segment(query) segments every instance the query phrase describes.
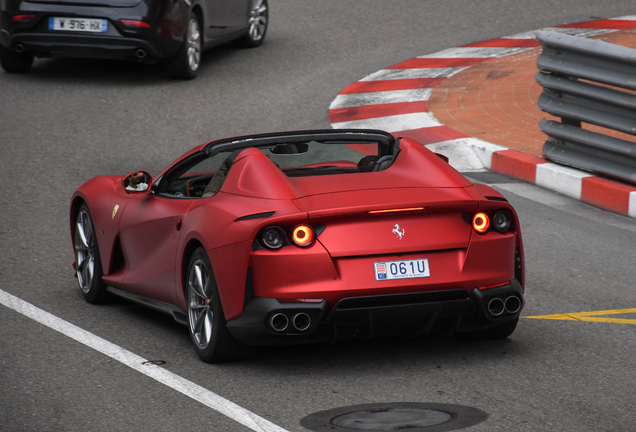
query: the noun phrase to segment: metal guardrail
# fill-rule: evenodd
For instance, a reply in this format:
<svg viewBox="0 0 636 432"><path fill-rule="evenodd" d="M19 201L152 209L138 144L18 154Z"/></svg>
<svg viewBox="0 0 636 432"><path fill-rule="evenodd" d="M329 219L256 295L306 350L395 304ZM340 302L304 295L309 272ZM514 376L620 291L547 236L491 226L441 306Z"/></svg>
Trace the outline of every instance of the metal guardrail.
<svg viewBox="0 0 636 432"><path fill-rule="evenodd" d="M605 176L636 184L636 142L616 138L581 128L584 122L636 136L636 93L622 90L636 90L636 50L597 40L571 36L555 32L540 31L535 34L544 51L538 58L536 80L544 89L537 103L540 109L556 117L560 117L562 121L540 120L540 129L549 136L543 147L543 154L548 160L593 172Z"/></svg>

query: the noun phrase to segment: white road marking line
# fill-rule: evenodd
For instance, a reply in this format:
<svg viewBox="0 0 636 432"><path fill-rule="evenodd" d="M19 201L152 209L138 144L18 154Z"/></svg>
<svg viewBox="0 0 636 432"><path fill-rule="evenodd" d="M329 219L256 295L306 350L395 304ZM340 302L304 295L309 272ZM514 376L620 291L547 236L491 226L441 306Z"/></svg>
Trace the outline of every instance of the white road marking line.
<svg viewBox="0 0 636 432"><path fill-rule="evenodd" d="M430 78L449 77L467 68L465 67L449 67L447 68L424 68L402 69L384 69L369 75L359 81L361 82L385 80L407 79Z"/></svg>
<svg viewBox="0 0 636 432"><path fill-rule="evenodd" d="M496 47L457 47L455 48L451 48L423 56L419 56L416 58L482 58L501 57L506 56L527 50L529 48L509 47L504 48Z"/></svg>
<svg viewBox="0 0 636 432"><path fill-rule="evenodd" d="M224 398L159 366L148 364L142 364L147 360L108 341L61 319L18 298L0 289L0 304L7 307L79 342L179 392L205 405L254 431L263 432L289 432L284 429Z"/></svg>
<svg viewBox="0 0 636 432"><path fill-rule="evenodd" d="M333 123L332 126L335 129L360 128L380 129L390 133L395 132L437 126L442 126L433 116L428 113L410 113L383 117L379 117L368 119L356 120Z"/></svg>
<svg viewBox="0 0 636 432"><path fill-rule="evenodd" d="M369 105L404 102L409 102L424 101L429 99L432 89L427 88L423 89L390 91L382 92L375 92L351 94L339 94L330 105L329 109L345 108Z"/></svg>

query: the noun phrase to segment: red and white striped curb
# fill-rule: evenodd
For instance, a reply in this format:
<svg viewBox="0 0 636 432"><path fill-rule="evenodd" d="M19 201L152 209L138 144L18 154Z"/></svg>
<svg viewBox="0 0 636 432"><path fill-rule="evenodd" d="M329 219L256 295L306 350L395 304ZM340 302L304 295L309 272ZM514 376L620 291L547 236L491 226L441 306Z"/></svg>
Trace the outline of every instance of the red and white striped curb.
<svg viewBox="0 0 636 432"><path fill-rule="evenodd" d="M636 218L636 188L609 180L578 170L549 162L545 159L467 136L438 122L428 108L427 102L433 89L446 79L467 68L491 59L512 55L539 46L532 31L515 35L476 43L414 58L374 73L343 89L329 107L329 119L333 128L368 128L384 130L398 136L414 138L434 151L448 156L453 166L460 171L482 171L486 169L511 176L546 188L607 210ZM543 29L585 37L636 27L636 15L566 25Z"/></svg>

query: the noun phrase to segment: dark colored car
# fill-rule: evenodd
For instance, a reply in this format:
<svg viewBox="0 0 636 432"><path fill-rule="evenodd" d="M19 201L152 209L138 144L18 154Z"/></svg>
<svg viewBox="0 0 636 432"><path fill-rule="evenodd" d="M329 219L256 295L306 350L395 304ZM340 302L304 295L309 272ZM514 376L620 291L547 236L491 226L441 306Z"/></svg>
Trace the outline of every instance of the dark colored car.
<svg viewBox="0 0 636 432"><path fill-rule="evenodd" d="M113 294L172 315L177 321L187 325L197 354L208 363L233 359L248 345L278 345L448 331L468 339L505 338L515 330L524 302L524 254L517 212L499 192L485 185L470 182L436 154L414 140L371 130L320 130L257 135L219 140L200 145L176 160L154 179L146 171L97 177L80 186L72 198L70 212L71 236L75 252L74 266L81 290L88 303L99 303Z"/></svg>
<svg viewBox="0 0 636 432"><path fill-rule="evenodd" d="M147 62L167 62L170 75L175 78L190 79L196 76L203 50L231 41L246 47L255 47L261 44L266 34L268 22L268 0L3 0L0 3L0 63L6 72L27 72L31 67L35 57L74 57L128 59Z"/></svg>

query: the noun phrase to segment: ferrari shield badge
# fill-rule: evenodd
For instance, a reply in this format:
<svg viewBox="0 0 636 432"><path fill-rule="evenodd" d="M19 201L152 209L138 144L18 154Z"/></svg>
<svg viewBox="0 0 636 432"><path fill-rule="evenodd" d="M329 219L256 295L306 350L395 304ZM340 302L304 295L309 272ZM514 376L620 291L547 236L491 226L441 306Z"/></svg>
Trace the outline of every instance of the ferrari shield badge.
<svg viewBox="0 0 636 432"><path fill-rule="evenodd" d="M117 203L113 209L112 214L112 219L114 219L116 215L119 208L119 206Z"/></svg>
<svg viewBox="0 0 636 432"><path fill-rule="evenodd" d="M403 237L405 233L405 229L401 228L402 227L398 224L395 224L395 226L392 232L397 235L397 236L400 241Z"/></svg>

